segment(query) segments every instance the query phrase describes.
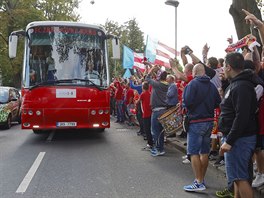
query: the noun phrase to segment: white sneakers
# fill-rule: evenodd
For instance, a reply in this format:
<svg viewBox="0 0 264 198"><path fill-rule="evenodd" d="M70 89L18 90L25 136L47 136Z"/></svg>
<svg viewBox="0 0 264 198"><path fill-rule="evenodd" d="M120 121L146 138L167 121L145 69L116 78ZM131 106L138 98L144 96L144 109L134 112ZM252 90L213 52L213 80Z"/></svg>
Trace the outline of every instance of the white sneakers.
<svg viewBox="0 0 264 198"><path fill-rule="evenodd" d="M184 155L186 156L182 156L183 161L182 162L182 163L187 164L191 163L189 159L188 160L188 155Z"/></svg>
<svg viewBox="0 0 264 198"><path fill-rule="evenodd" d="M257 173L256 177L253 181L252 183L252 187L256 188L264 184L264 174L258 173Z"/></svg>

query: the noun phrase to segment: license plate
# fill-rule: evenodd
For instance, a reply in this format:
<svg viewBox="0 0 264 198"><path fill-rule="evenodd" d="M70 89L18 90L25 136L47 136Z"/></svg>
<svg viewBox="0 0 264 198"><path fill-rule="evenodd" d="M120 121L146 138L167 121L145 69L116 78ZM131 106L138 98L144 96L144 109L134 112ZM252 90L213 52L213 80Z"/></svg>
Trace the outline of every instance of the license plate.
<svg viewBox="0 0 264 198"><path fill-rule="evenodd" d="M77 122L57 122L56 125L58 127L76 127L77 126Z"/></svg>

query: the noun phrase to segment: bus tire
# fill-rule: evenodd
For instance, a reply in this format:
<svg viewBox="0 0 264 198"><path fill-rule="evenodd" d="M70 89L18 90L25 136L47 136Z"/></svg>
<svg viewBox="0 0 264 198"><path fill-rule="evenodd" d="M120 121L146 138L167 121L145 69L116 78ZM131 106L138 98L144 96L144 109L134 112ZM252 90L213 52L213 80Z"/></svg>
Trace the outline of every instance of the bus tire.
<svg viewBox="0 0 264 198"><path fill-rule="evenodd" d="M101 133L105 132L105 128L101 128L97 129L98 132Z"/></svg>

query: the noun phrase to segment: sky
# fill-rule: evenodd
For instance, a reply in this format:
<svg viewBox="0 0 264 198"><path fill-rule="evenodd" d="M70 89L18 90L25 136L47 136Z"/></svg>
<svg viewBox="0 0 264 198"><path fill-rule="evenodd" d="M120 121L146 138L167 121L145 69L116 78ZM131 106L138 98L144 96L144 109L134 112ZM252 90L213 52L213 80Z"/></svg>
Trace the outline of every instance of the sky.
<svg viewBox="0 0 264 198"><path fill-rule="evenodd" d="M213 56L217 58L224 58L226 49L228 45L227 38L232 36L235 43L237 41L237 37L232 17L229 13L229 8L232 3L232 0L179 0L179 5L177 9L177 50L179 51L181 47L188 45L201 60L202 56L202 47L207 43L210 48L208 55L208 57ZM158 40L167 45L175 49L175 7L164 4L166 0L95 0L93 5L90 0L83 0L79 7L78 12L81 17L81 22L96 24L105 24L107 19L116 22L121 25L125 22L135 18L141 31L144 32L145 41L147 35Z"/></svg>

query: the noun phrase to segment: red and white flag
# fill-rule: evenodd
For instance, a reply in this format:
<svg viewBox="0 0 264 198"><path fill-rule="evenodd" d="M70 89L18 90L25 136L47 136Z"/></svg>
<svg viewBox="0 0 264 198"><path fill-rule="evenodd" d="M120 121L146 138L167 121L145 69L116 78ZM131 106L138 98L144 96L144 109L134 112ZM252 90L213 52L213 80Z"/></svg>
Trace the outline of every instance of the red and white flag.
<svg viewBox="0 0 264 198"><path fill-rule="evenodd" d="M148 36L147 39L145 53L145 55L148 61L154 64L157 64L163 66L167 68L170 68L169 58L175 58L175 56L176 50L170 47L159 41ZM177 52L177 56L178 55L181 53Z"/></svg>
<svg viewBox="0 0 264 198"><path fill-rule="evenodd" d="M144 57L143 53L137 53L135 52L131 49L124 45L123 48L123 65L124 69L127 69L138 68L142 71L146 70L145 69L145 65L141 62L143 62Z"/></svg>

